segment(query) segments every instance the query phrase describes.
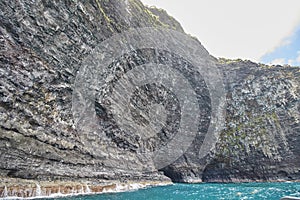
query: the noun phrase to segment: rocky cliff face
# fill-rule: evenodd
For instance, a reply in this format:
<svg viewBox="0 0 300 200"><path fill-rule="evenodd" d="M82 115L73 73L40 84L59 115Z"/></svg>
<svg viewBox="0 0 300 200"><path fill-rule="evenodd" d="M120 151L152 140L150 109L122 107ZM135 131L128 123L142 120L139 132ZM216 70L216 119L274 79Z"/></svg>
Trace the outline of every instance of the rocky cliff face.
<svg viewBox="0 0 300 200"><path fill-rule="evenodd" d="M101 125L106 128L101 137L96 134L85 134L78 129L74 120L72 102L76 77L84 60L98 44L116 34L134 28L146 27L171 29L184 32L178 22L161 10L145 7L137 0L97 0L93 1L26 1L0 2L0 142L0 177L5 178L19 178L43 181L50 180L156 180L160 181L169 180L163 173L175 181L191 182L198 181L214 181L300 179L299 94L299 67L262 66L248 61L232 61L216 60L196 41L200 50L195 50L203 66L216 66L221 70L225 88L226 106L221 112L226 118L216 145L206 157L198 156L204 137L200 133L194 138L188 150L173 163L161 169L144 152L154 150L168 141L179 128L177 126L180 119L180 97L174 98L173 93L162 85L147 84L135 91L131 104L138 105L145 100L138 95L147 96L147 103L162 104L167 110L164 116L159 106L154 109L156 113L168 122L164 130L154 137L145 141L119 130L111 115L101 104L100 100L95 102L95 114L100 120ZM115 66L125 66L125 71L146 63L146 58L158 64L171 65L191 82L201 109L202 124L198 127L199 133L207 132L210 120L219 116L210 116L211 106L215 104L212 95L214 90L194 68L192 64L178 55L168 52L143 48L123 55L112 65L111 69L119 69ZM139 121L149 123L141 113L134 114Z"/></svg>
<svg viewBox="0 0 300 200"><path fill-rule="evenodd" d="M174 163L165 169L167 173L177 181L182 181L193 182L198 181L221 182L266 181L295 180L299 180L300 174L299 161L299 112L300 108L299 99L299 67L266 66L257 64L249 61L220 59L219 64L224 74L224 79L226 87L226 120L215 149L207 156L205 160L199 160L194 153L197 149L196 144L192 145L189 151Z"/></svg>
<svg viewBox="0 0 300 200"><path fill-rule="evenodd" d="M249 62L236 62L224 66L225 76L227 80L227 97L228 105L226 110L227 114L227 121L225 130L221 134L217 147L216 154L213 161L205 168L203 180L210 180L219 179L233 181L236 179L257 180L299 180L300 174L299 162L300 160L299 148L300 140L299 135L300 131L299 120L300 114L299 93L300 95L299 79L300 72L298 68L276 66L270 67L262 66Z"/></svg>
<svg viewBox="0 0 300 200"><path fill-rule="evenodd" d="M101 144L97 143L92 146L86 145L75 128L72 112L72 89L75 79L76 73L80 68L82 59L99 43L115 33L127 30L129 27L164 26L182 31L180 25L163 11L157 11L155 15L138 1L68 1L55 2L35 1L22 1L6 2L1 3L0 21L1 71L1 104L0 147L1 151L0 160L0 173L2 177L15 177L27 179L46 180L74 180L78 179L133 180L148 179L169 180L158 172L151 163L147 165L147 160L138 159L136 154L129 151L123 151L113 147L121 144L115 139L111 145L113 149L110 155L95 155L92 150L101 148ZM160 21L159 16L166 20L167 25Z"/></svg>

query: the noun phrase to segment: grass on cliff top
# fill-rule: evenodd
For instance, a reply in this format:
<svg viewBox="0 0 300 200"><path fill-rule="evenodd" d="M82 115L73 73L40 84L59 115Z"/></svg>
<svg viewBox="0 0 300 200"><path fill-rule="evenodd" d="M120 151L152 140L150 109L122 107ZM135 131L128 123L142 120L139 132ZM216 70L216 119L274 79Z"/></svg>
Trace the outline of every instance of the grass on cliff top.
<svg viewBox="0 0 300 200"><path fill-rule="evenodd" d="M218 62L218 63L223 64L241 63L248 63L257 64L259 67L266 68L283 67L283 68L294 67L300 67L300 66L292 66L287 64L283 65L269 65L261 63L256 63L250 60L244 59L246 60L240 59L230 59L224 58L220 57L222 58L217 58Z"/></svg>

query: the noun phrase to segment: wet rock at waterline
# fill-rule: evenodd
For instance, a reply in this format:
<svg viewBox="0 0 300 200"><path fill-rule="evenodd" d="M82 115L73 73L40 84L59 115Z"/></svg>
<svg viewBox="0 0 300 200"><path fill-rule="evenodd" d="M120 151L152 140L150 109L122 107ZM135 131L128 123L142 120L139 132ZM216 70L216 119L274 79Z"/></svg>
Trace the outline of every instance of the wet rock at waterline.
<svg viewBox="0 0 300 200"><path fill-rule="evenodd" d="M131 181L150 180L163 181L171 179L180 182L221 181L292 180L299 179L300 174L299 123L299 67L263 66L247 61L218 60L212 57L197 40L184 34L178 22L161 10L144 7L138 0L126 1L99 1L32 2L34 1L0 2L0 77L0 176L43 181L52 180L75 181L110 180Z"/></svg>

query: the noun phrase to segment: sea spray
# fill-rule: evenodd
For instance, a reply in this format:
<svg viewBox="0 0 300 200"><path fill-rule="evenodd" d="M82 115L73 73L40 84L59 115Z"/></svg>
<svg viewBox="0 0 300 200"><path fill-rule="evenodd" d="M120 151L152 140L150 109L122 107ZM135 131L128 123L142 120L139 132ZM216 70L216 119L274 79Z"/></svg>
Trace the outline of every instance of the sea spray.
<svg viewBox="0 0 300 200"><path fill-rule="evenodd" d="M6 185L4 186L3 195L1 196L6 197L8 196L8 193Z"/></svg>
<svg viewBox="0 0 300 200"><path fill-rule="evenodd" d="M86 188L86 192L87 194L91 193L91 191L88 185L86 184L85 183Z"/></svg>
<svg viewBox="0 0 300 200"><path fill-rule="evenodd" d="M41 189L41 188L39 184L37 182L36 184L36 195L37 197L42 195L41 192L42 194Z"/></svg>
<svg viewBox="0 0 300 200"><path fill-rule="evenodd" d="M84 194L84 188L82 184L81 189L79 193Z"/></svg>
<svg viewBox="0 0 300 200"><path fill-rule="evenodd" d="M23 185L12 184L8 186L3 184L2 189L3 189L0 193L0 200L3 198L6 199L11 198L9 199L44 198L52 198L72 196L82 195L86 195L88 196L92 194L110 193L114 193L130 191L136 190L150 186L171 184L168 182L164 183L158 182L147 182L133 183L135 182L127 183L121 183L119 182L107 184L108 185L102 184L96 185L92 184L92 185L88 182L72 184L64 182L58 183L59 182L53 183L35 182L31 182L26 185L22 184ZM74 187L69 187L71 185Z"/></svg>

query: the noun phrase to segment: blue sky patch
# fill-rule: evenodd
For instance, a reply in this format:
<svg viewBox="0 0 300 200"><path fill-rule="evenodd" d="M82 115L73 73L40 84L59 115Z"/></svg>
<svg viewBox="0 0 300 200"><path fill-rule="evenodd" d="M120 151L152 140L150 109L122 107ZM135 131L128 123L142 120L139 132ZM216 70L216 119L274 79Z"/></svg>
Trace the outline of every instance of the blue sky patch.
<svg viewBox="0 0 300 200"><path fill-rule="evenodd" d="M300 66L300 26L299 26L292 36L291 36L285 40L288 42L284 45L278 47L273 51L269 53L264 55L259 61L268 64L279 64L283 65L284 64L288 64L294 66Z"/></svg>

